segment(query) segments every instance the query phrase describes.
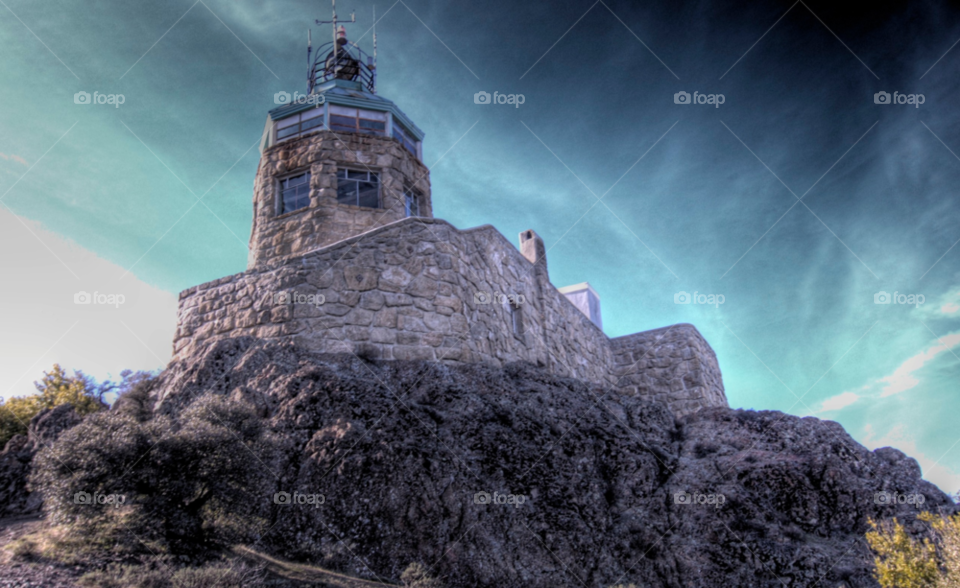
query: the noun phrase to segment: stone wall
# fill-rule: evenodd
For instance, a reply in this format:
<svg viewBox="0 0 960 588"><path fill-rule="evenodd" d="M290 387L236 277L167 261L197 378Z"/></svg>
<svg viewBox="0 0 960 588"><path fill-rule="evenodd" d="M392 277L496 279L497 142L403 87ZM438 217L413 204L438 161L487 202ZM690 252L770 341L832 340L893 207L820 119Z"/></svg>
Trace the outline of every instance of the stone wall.
<svg viewBox="0 0 960 588"><path fill-rule="evenodd" d="M319 131L309 135L277 144L264 151L255 183L253 223L250 242L249 269L273 259L297 255L405 218L404 189L414 186L420 193L420 216L432 217L429 176L429 170L397 141L391 138L353 133L337 133L330 131ZM337 170L342 168L378 173L381 181L381 208L369 208L337 203ZM278 215L279 183L281 179L309 171L311 174L309 207Z"/></svg>
<svg viewBox="0 0 960 588"><path fill-rule="evenodd" d="M656 399L665 403L677 414L687 414L709 406L728 406L720 370L714 351L692 324L679 324L621 337L610 340L617 383L617 387L626 392Z"/></svg>
<svg viewBox="0 0 960 588"><path fill-rule="evenodd" d="M287 338L320 352L346 352L372 359L417 359L450 362L479 362L497 366L524 360L562 375L622 388L627 392L667 399L678 415L703 406L726 405L714 353L691 325L682 325L661 340L644 333L611 340L549 283L545 263L534 265L490 225L462 231L442 220L410 217L291 259L266 260L256 268L184 291L180 296L179 327L174 340L174 359L182 359L215 339L248 335L266 339ZM521 330L514 329L513 313L519 313Z"/></svg>

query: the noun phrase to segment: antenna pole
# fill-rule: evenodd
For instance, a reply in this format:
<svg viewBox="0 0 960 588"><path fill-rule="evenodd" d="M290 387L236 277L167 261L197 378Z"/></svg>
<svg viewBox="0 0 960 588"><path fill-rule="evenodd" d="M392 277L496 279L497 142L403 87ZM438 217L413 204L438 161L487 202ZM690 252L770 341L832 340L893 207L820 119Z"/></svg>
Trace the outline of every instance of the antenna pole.
<svg viewBox="0 0 960 588"><path fill-rule="evenodd" d="M337 21L336 4L336 0L332 0L333 11L332 15L333 37L333 51L334 61L333 60L334 73L336 70L336 65L339 59L339 48L337 44Z"/></svg>
<svg viewBox="0 0 960 588"><path fill-rule="evenodd" d="M374 4L373 9L373 70L372 74L373 88L373 93L376 94L377 61L377 40L376 25L377 21L376 16L376 9Z"/></svg>
<svg viewBox="0 0 960 588"><path fill-rule="evenodd" d="M313 76L311 59L312 49L312 38L311 31L308 27L308 57L307 61L308 65L308 73L307 84L308 94L312 93L313 80Z"/></svg>

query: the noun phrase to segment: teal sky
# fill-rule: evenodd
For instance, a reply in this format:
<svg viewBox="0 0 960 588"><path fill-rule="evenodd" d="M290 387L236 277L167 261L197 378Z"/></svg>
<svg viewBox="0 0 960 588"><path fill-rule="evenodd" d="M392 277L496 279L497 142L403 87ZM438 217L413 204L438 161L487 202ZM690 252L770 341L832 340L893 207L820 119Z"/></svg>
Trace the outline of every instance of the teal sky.
<svg viewBox="0 0 960 588"><path fill-rule="evenodd" d="M960 491L960 394L960 221L960 105L958 12L940 3L885 3L868 16L842 13L829 5L678 3L660 9L614 2L576 5L406 1L378 3L380 93L396 102L426 133L424 159L431 171L435 215L463 228L491 223L510 239L529 227L544 236L554 285L589 281L602 297L604 329L612 337L686 321L695 324L717 352L731 406L809 414L838 421L867 446L895 445L919 459L927 477L948 491ZM1 0L0 7L0 265L5 277L0 300L0 393L22 395L54 360L105 377L126 368L157 368L168 360L179 290L245 269L259 137L276 91L305 90L305 32L314 18L329 19L326 2L189 0L148 4L101 1L82 3ZM71 298L79 290L126 294L127 302L119 312L74 306ZM369 29L372 1L340 2L340 14L358 13L348 35L355 39ZM473 104L480 90L526 96L521 108ZM677 91L725 94L721 108L673 103ZM924 94L921 107L874 104L878 91ZM674 304L680 291L724 295L721 307ZM873 304L879 291L924 295L923 306ZM79 91L124 95L121 106L74 104ZM315 42L327 32L313 25Z"/></svg>

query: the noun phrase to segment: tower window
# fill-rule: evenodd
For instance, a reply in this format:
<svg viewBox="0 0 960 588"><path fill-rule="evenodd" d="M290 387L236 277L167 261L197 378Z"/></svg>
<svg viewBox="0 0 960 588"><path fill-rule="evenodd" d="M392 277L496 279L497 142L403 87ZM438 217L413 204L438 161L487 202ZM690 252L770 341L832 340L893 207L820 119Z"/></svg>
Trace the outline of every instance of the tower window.
<svg viewBox="0 0 960 588"><path fill-rule="evenodd" d="M420 216L420 203L423 195L417 190L412 188L408 188L404 191L405 217L416 217Z"/></svg>
<svg viewBox="0 0 960 588"><path fill-rule="evenodd" d="M411 134L408 132L394 119L393 130L393 137L399 141L409 152L416 156L417 154L417 150L416 143Z"/></svg>
<svg viewBox="0 0 960 588"><path fill-rule="evenodd" d="M337 173L337 201L342 204L372 208L380 208L380 179L378 173L346 169L339 169Z"/></svg>
<svg viewBox="0 0 960 588"><path fill-rule="evenodd" d="M277 142L301 136L303 134L312 131L322 129L324 122L324 112L323 108L315 108L278 121L276 127Z"/></svg>
<svg viewBox="0 0 960 588"><path fill-rule="evenodd" d="M524 332L522 314L522 308L519 303L512 300L508 297L505 297L505 301L504 303L508 310L509 314L510 325L514 336L521 339L523 338Z"/></svg>
<svg viewBox="0 0 960 588"><path fill-rule="evenodd" d="M283 179L280 183L281 192L278 213L281 214L294 211L308 206L310 201L309 197L311 173L307 172L306 173Z"/></svg>
<svg viewBox="0 0 960 588"><path fill-rule="evenodd" d="M347 108L334 105L330 105L330 129L336 132L355 132L382 136L386 134L386 113L353 108Z"/></svg>

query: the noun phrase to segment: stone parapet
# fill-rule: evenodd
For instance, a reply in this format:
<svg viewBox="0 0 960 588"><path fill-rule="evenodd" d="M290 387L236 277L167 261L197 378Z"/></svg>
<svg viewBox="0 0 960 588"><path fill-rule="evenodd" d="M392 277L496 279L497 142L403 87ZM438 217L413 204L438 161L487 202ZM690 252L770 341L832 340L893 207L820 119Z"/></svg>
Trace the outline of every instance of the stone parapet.
<svg viewBox="0 0 960 588"><path fill-rule="evenodd" d="M665 400L678 415L706 406L727 406L714 353L692 325L681 325L611 340L550 283L543 265L539 269L490 225L462 231L439 219L407 218L290 258L270 258L248 271L185 290L180 296L179 324L174 341L174 361L199 352L201 347L223 338L250 336L266 339L288 339L319 352L345 352L372 359L481 363L497 366L520 360L544 367L556 374L619 388L627 392Z"/></svg>
<svg viewBox="0 0 960 588"><path fill-rule="evenodd" d="M626 392L660 400L669 406L677 416L694 412L701 408L713 406L728 406L719 366L713 350L692 324L678 324L621 337L610 340L614 361L614 372L617 378L617 387Z"/></svg>

